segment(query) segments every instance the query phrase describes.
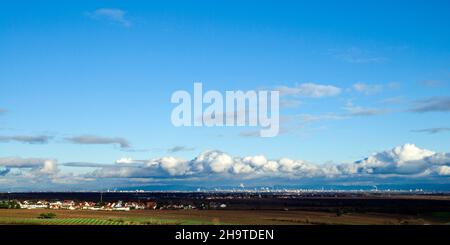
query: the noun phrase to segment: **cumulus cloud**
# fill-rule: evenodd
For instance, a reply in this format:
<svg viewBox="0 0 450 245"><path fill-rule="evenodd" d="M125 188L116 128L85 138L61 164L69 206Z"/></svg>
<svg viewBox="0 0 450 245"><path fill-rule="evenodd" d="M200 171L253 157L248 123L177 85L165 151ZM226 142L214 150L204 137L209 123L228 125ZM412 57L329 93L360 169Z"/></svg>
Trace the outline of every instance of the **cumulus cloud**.
<svg viewBox="0 0 450 245"><path fill-rule="evenodd" d="M439 168L438 166L437 172L439 175L444 176L450 176L450 167L448 166L440 166Z"/></svg>
<svg viewBox="0 0 450 245"><path fill-rule="evenodd" d="M428 150L419 148L411 143L393 148L392 150L380 152L366 158L360 161L356 162L358 172L370 174L416 174L421 173L428 169L435 161L430 161L431 158L437 154L435 152Z"/></svg>
<svg viewBox="0 0 450 245"><path fill-rule="evenodd" d="M118 145L122 148L129 148L130 146L129 142L125 139L120 137L105 137L90 135L81 135L83 136L69 137L65 138L67 141L78 144L111 144Z"/></svg>
<svg viewBox="0 0 450 245"><path fill-rule="evenodd" d="M0 115L5 113L8 111L6 109L2 108L0 108Z"/></svg>
<svg viewBox="0 0 450 245"><path fill-rule="evenodd" d="M126 16L127 12L121 9L109 8L101 8L92 12L88 12L87 14L90 18L98 20L102 20L110 22L117 23L123 26L128 27L132 25L132 23Z"/></svg>
<svg viewBox="0 0 450 245"><path fill-rule="evenodd" d="M350 164L344 164L338 165L338 169L349 176L353 176L357 175L361 176L378 177L392 176L413 177L424 177L444 175L440 172L443 166L450 166L450 153L438 153L425 149L420 148L413 144L403 144L405 145L397 146L390 150L375 153L368 157Z"/></svg>
<svg viewBox="0 0 450 245"><path fill-rule="evenodd" d="M300 84L293 87L284 86L280 86L274 89L279 90L281 95L288 95L308 97L316 98L325 97L335 96L340 94L341 92L341 88L331 85L326 85L311 83L302 83L304 84Z"/></svg>
<svg viewBox="0 0 450 245"><path fill-rule="evenodd" d="M219 186L223 183L233 181L239 183L245 179L253 183L270 180L270 183L277 184L279 180L285 183L306 183L310 181L324 183L351 183L355 181L366 180L372 183L383 183L391 178L407 182L427 180L441 182L450 176L450 153L443 152L439 153L418 147L413 144L404 144L385 151L376 152L360 160L353 162L319 164L308 161L283 157L276 159L270 159L263 155L233 156L221 151L213 150L203 152L190 160L169 156L147 160L136 160L129 158L122 158L111 164L100 164L80 162L71 162L60 164L64 166L96 168L86 174L60 173L56 160L39 158L0 158L0 176L3 182L5 179L23 183L27 183L28 188L33 188L29 181L63 185L82 185L89 182L92 188L102 183L112 183L116 186L133 185L148 181L155 183L179 183L188 185L195 183L205 186Z"/></svg>
<svg viewBox="0 0 450 245"><path fill-rule="evenodd" d="M438 154L434 154L426 159L426 161L432 164L441 165L448 165L450 162L450 153L436 153Z"/></svg>
<svg viewBox="0 0 450 245"><path fill-rule="evenodd" d="M407 144L385 151L375 153L363 159L351 163L329 164L317 164L306 161L287 158L269 159L262 155L239 157L234 157L226 153L216 150L203 152L191 160L186 160L170 156L154 159L131 166L118 164L97 169L91 176L107 178L141 178L193 177L218 176L225 179L236 178L254 179L261 178L286 178L291 179L314 178L342 178L365 177L374 178L386 176L416 176L420 175L435 176L444 176L447 170L444 166L450 166L450 153L436 153L432 151L420 148L412 144Z"/></svg>
<svg viewBox="0 0 450 245"><path fill-rule="evenodd" d="M193 160L193 163L196 167L196 169L203 170L209 170L214 173L224 173L228 171L232 166L234 162L233 158L229 155L220 151L206 151L208 152L204 152L198 156Z"/></svg>
<svg viewBox="0 0 450 245"><path fill-rule="evenodd" d="M413 105L410 110L414 112L422 113L429 112L446 112L450 111L450 97L433 97L431 98L424 99L422 100L418 100L413 103Z"/></svg>
<svg viewBox="0 0 450 245"><path fill-rule="evenodd" d="M27 169L31 173L35 175L49 175L57 173L59 171L57 165L56 160L52 159L36 158L31 158L9 157L0 158L0 166L4 167L7 169Z"/></svg>
<svg viewBox="0 0 450 245"><path fill-rule="evenodd" d="M159 165L159 167L171 175L171 176L182 175L190 174L191 168L191 167L188 162L182 159L177 158L170 156L166 157L164 157L151 163L150 162L150 167L153 164Z"/></svg>
<svg viewBox="0 0 450 245"><path fill-rule="evenodd" d="M23 135L20 135L16 136L0 136L0 142L7 142L14 141L23 143L34 144L46 144L54 137L50 136L43 135L39 136L31 136Z"/></svg>

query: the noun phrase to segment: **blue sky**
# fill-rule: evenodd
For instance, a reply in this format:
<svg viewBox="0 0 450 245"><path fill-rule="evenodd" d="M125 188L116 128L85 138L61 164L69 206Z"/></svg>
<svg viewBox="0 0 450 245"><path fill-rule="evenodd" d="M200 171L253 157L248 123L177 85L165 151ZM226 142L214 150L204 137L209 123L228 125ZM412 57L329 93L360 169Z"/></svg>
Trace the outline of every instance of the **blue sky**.
<svg viewBox="0 0 450 245"><path fill-rule="evenodd" d="M394 152L395 157L388 161L383 156L383 166L397 166L410 161L424 161L426 166L419 171L430 170L426 181L448 183L450 136L450 32L449 1L237 1L39 1L5 1L1 3L0 28L0 164L7 173L0 177L6 186L15 188L19 179L30 172L34 181L47 183L49 190L67 179L87 178L94 183L114 179L114 186L134 184L143 180L132 175L121 178L99 174L106 167L69 167L67 163L103 164L118 171L130 170L115 166L118 159L127 158L133 164L148 164L155 161L162 166L161 172L149 172L144 179L160 184L154 177L197 177L192 182L202 186L217 174L213 169L200 178L193 169L172 175L159 158L169 156L184 160L174 161L172 165L192 168L193 159L207 152L219 151L232 157L264 155L268 159L297 159L317 165L353 163L379 153ZM282 134L274 138L251 137L254 128L175 128L170 121L171 110L170 95L178 89L192 91L194 82L202 82L205 90L224 90L284 89L292 93L281 97ZM310 90L326 85L338 89L338 94L313 97L304 95L305 83ZM37 177L31 173L45 169L45 161L51 159L57 167L57 177ZM264 174L264 179L277 176L278 180L264 180L264 184L275 184L289 178L303 184L309 178ZM232 184L255 180L259 177L238 175ZM436 163L428 159L435 155L418 150L432 150L440 160ZM74 179L66 188L73 188L78 183ZM374 177L362 176L374 182L380 182ZM402 176L399 181L404 182L412 176ZM182 180L181 184L190 184L190 180ZM119 146L125 140L129 147ZM405 153L417 155L405 158ZM415 147L404 147L409 143Z"/></svg>

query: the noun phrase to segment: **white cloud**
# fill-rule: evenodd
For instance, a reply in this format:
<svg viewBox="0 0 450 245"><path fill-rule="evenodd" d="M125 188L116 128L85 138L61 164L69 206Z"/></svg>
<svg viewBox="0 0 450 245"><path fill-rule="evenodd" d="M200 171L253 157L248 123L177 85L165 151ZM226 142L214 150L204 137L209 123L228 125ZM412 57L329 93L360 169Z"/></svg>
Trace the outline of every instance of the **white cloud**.
<svg viewBox="0 0 450 245"><path fill-rule="evenodd" d="M420 148L413 144L405 144L385 151L377 152L361 160L353 162L319 164L301 160L284 157L277 159L269 159L263 155L235 157L223 152L215 150L203 152L191 160L186 160L171 156L167 156L146 161L127 158L118 159L115 164L82 164L73 166L83 167L87 166L97 168L88 174L76 175L69 173L60 173L56 160L36 158L0 158L0 178L27 183L31 180L36 181L47 181L47 183L70 184L89 182L93 185L114 180L119 184L126 184L148 180L159 182L166 181L176 181L186 184L193 180L200 181L202 185L219 185L224 182L231 181L252 180L256 181L273 179L275 185L280 180L286 180L293 183L306 183L310 180L325 182L330 181L334 183L346 183L358 180L365 179L375 183L382 183L386 178L397 177L409 180L440 179L450 176L450 153L437 153L430 150ZM10 170L20 170L20 175L15 172Z"/></svg>
<svg viewBox="0 0 450 245"><path fill-rule="evenodd" d="M133 166L107 166L95 170L87 175L87 177L92 178L143 178L141 177L147 178L151 177L157 174L156 172L150 171L151 169L141 167Z"/></svg>
<svg viewBox="0 0 450 245"><path fill-rule="evenodd" d="M30 158L10 157L6 157L4 158L0 158L0 166L7 167L7 168L34 169L39 171L43 173L55 173L57 170L56 160L52 159L34 158Z"/></svg>
<svg viewBox="0 0 450 245"><path fill-rule="evenodd" d="M386 151L375 153L362 160L352 163L330 164L316 164L301 160L286 158L270 160L262 155L239 157L233 157L221 151L207 151L200 154L195 158L189 161L169 156L152 160L145 164L131 167L118 165L114 167L109 166L96 170L97 176L108 177L139 177L188 176L204 176L215 175L227 178L239 177L253 178L264 177L299 178L308 178L321 177L325 178L362 176L373 177L388 175L411 175L425 173L443 175L445 168L436 168L450 165L450 153L436 153L432 151L420 148L412 144L405 144Z"/></svg>
<svg viewBox="0 0 450 245"><path fill-rule="evenodd" d="M164 157L158 160L157 161L162 169L168 172L169 174L173 176L178 175L184 175L189 174L190 171L190 167L188 162L184 160L177 158L169 156L168 157Z"/></svg>
<svg viewBox="0 0 450 245"><path fill-rule="evenodd" d="M395 173L398 174L416 174L425 171L430 165L429 159L437 153L424 149L419 148L413 144L407 144L396 147L391 150L377 153L356 163L359 170L364 173L377 174ZM435 164L435 162L431 162L431 164Z"/></svg>
<svg viewBox="0 0 450 245"><path fill-rule="evenodd" d="M234 164L233 163L232 171L233 173L238 174L249 174L253 172L254 172L253 168L247 164L239 162L238 162Z"/></svg>
<svg viewBox="0 0 450 245"><path fill-rule="evenodd" d="M38 171L44 174L53 174L57 172L58 170L58 168L55 161L53 160L45 160L42 167Z"/></svg>
<svg viewBox="0 0 450 245"><path fill-rule="evenodd" d="M267 160L265 156L261 155L257 155L255 156L249 156L245 157L241 160L244 160L242 161L250 165L258 168L266 164L268 160Z"/></svg>
<svg viewBox="0 0 450 245"><path fill-rule="evenodd" d="M450 166L441 166L437 168L437 173L442 176L450 176Z"/></svg>
<svg viewBox="0 0 450 245"><path fill-rule="evenodd" d="M434 154L426 158L427 161L431 164L442 165L449 164L450 162L450 153L436 153L438 154Z"/></svg>
<svg viewBox="0 0 450 245"><path fill-rule="evenodd" d="M331 120L338 120L345 119L346 117L341 115L333 114L322 114L318 115L306 114L301 114L297 116L300 120L301 122L306 123L314 122L318 121Z"/></svg>
<svg viewBox="0 0 450 245"><path fill-rule="evenodd" d="M381 92L383 89L383 85L377 84L368 84L359 82L354 84L352 86L354 90L360 93L367 94L365 95L375 94Z"/></svg>
<svg viewBox="0 0 450 245"><path fill-rule="evenodd" d="M271 161L267 161L267 163L263 165L261 169L265 172L269 172L267 173L273 172L277 172L278 169L280 165L278 165L280 164L276 161L269 160Z"/></svg>
<svg viewBox="0 0 450 245"><path fill-rule="evenodd" d="M132 164L136 162L131 158L124 157L122 158L121 158L115 161L118 164Z"/></svg>
<svg viewBox="0 0 450 245"><path fill-rule="evenodd" d="M369 63L380 63L384 62L389 59L385 58L387 57L378 56L366 50L364 50L358 47L353 47L343 50L330 50L332 56L340 60L350 63L360 64Z"/></svg>
<svg viewBox="0 0 450 245"><path fill-rule="evenodd" d="M127 12L121 9L109 8L101 8L89 13L88 11L87 16L88 16L93 19L99 20L103 20L111 22L117 23L123 26L128 27L132 25L132 23L126 16Z"/></svg>
<svg viewBox="0 0 450 245"><path fill-rule="evenodd" d="M11 182L10 186L17 185L27 185L31 189L35 188L34 184L44 182L52 182L52 180L58 176L59 172L58 166L56 160L53 159L35 158L5 157L0 159L0 167L3 167L0 170L0 179L3 179L4 181Z"/></svg>
<svg viewBox="0 0 450 245"><path fill-rule="evenodd" d="M218 151L208 151L201 154L195 159L194 158L194 163L197 165L204 165L200 168L204 169L206 167L205 166L212 170L212 172L219 173L223 173L229 170L233 164L234 162L232 158L228 154Z"/></svg>
<svg viewBox="0 0 450 245"><path fill-rule="evenodd" d="M280 86L275 89L279 91L281 95L288 95L308 97L316 98L325 97L335 96L340 94L341 92L341 88L331 85L326 85L311 83L305 83L297 85L294 87Z"/></svg>
<svg viewBox="0 0 450 245"><path fill-rule="evenodd" d="M346 116L373 116L383 114L387 112L386 110L375 108L366 107L356 106L351 102L348 102L344 108L343 108L346 112L347 110Z"/></svg>

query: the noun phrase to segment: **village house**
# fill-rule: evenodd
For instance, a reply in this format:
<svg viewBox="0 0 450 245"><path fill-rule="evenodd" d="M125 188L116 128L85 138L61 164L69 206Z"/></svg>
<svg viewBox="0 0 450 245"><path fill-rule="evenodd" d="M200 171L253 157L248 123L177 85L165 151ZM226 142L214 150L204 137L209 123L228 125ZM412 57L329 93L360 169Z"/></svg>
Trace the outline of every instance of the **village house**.
<svg viewBox="0 0 450 245"><path fill-rule="evenodd" d="M35 203L28 201L24 201L22 202L18 202L19 206L23 209L43 209L48 208L48 204L42 201L35 202Z"/></svg>
<svg viewBox="0 0 450 245"><path fill-rule="evenodd" d="M80 202L72 200L55 201L49 202L44 200L34 201L25 200L21 202L17 202L22 209L42 209L65 210L96 210L119 211L141 210L148 209L156 209L157 205L156 202L151 201L143 202L125 202L121 201L113 202L109 202L105 204L96 203L91 201L80 201ZM179 205L175 208L183 208L183 205Z"/></svg>

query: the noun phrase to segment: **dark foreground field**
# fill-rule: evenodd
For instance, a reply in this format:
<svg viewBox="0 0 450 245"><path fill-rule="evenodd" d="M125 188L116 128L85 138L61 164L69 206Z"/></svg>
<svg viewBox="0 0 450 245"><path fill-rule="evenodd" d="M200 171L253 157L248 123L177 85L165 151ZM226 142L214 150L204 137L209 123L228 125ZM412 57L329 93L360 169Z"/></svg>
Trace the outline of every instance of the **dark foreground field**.
<svg viewBox="0 0 450 245"><path fill-rule="evenodd" d="M50 211L46 210L0 209L0 224L24 224L43 225L47 224L68 225L144 225L177 224L183 225L198 224L263 224L290 225L294 224L301 225L323 225L338 224L361 225L376 224L374 225L401 224L450 224L450 213L433 213L421 215L408 215L369 213L360 214L356 213L337 214L335 213L315 211L277 211L261 210L255 211L249 210L245 211L237 210L149 210L122 212L79 210L52 210L51 212L56 214L56 218L50 219L38 219L39 214Z"/></svg>
<svg viewBox="0 0 450 245"><path fill-rule="evenodd" d="M154 210L134 210L127 212L117 211L71 210L61 210L39 209L34 210L18 209L0 209L0 224L47 224L70 225L143 225L174 224L178 225L213 224L310 225L321 225L344 224L358 225L373 224L377 225L396 224L450 224L450 197L449 193L439 194L392 193L365 192L357 193L350 192L298 193L207 193L191 192L181 193L159 192L132 193L110 192L105 193L93 192L63 192L59 193L0 193L0 200L66 200L103 202L114 202L119 200L140 202L155 201L160 209ZM182 205L193 205L199 209L172 209L170 205ZM56 217L49 219L39 219L40 213L55 213ZM224 204L223 208L216 205Z"/></svg>

